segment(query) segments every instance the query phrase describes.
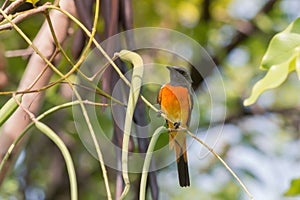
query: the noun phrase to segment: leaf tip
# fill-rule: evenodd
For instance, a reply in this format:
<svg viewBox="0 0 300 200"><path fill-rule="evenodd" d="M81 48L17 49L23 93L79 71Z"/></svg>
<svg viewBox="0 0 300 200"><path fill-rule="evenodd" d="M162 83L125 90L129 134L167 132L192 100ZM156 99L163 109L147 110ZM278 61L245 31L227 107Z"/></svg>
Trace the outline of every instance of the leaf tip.
<svg viewBox="0 0 300 200"><path fill-rule="evenodd" d="M249 106L255 103L256 101L256 99L251 96L251 97L248 98L243 101L243 105L245 106Z"/></svg>

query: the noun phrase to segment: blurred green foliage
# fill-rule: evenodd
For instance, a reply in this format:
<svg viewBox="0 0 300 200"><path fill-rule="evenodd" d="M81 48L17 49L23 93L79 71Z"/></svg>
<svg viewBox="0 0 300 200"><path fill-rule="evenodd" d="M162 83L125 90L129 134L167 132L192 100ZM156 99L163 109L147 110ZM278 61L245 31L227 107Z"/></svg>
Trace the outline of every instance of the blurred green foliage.
<svg viewBox="0 0 300 200"><path fill-rule="evenodd" d="M252 93L250 97L244 101L244 104L248 106L254 103L261 94L265 91L269 89L275 88L281 85L286 79L291 72L296 71L300 78L300 68L299 63L300 55L299 51L300 43L300 17L293 22L283 31L277 34L273 37L267 50L262 60L260 68L268 71L265 77L256 83L253 88Z"/></svg>
<svg viewBox="0 0 300 200"><path fill-rule="evenodd" d="M300 193L300 179L295 179L291 181L291 186L288 191L286 191L285 195L290 196L299 195Z"/></svg>

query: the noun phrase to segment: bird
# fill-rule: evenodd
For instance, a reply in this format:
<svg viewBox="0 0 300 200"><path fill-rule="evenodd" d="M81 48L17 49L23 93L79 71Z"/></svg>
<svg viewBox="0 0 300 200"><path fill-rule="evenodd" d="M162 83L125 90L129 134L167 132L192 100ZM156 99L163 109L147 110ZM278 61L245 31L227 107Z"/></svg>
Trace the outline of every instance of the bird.
<svg viewBox="0 0 300 200"><path fill-rule="evenodd" d="M191 92L191 86L192 80L187 69L177 66L166 66L170 73L170 82L163 85L160 89L158 95L157 100L161 108L160 112L165 114L165 115L170 121L166 121L169 132L169 149L175 149L175 151L179 182L180 187L185 187L190 186L190 182L188 166L188 160L186 148L186 133L189 123L193 106L193 102Z"/></svg>

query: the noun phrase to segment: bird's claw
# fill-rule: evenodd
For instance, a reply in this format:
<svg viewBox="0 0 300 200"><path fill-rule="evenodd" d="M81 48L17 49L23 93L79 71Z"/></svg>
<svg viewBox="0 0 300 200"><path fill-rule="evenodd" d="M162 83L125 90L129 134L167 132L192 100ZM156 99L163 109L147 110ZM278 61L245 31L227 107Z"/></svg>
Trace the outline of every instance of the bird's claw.
<svg viewBox="0 0 300 200"><path fill-rule="evenodd" d="M178 129L180 127L181 123L182 122L175 122L174 125L175 129Z"/></svg>

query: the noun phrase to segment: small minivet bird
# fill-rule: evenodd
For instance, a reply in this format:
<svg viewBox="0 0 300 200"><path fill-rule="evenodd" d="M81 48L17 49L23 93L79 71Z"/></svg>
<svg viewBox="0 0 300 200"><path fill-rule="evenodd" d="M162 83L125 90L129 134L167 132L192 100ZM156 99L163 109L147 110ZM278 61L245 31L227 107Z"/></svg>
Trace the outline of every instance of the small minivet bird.
<svg viewBox="0 0 300 200"><path fill-rule="evenodd" d="M176 66L167 66L170 72L170 82L162 86L159 92L158 98L158 102L161 107L161 112L165 114L170 121L167 121L167 125L169 129L169 145L170 149L175 148L179 181L180 186L183 187L190 186L190 181L189 176L187 155L186 148L186 130L183 130L188 127L190 119L193 103L191 95L191 86L192 80L187 70L184 68Z"/></svg>

